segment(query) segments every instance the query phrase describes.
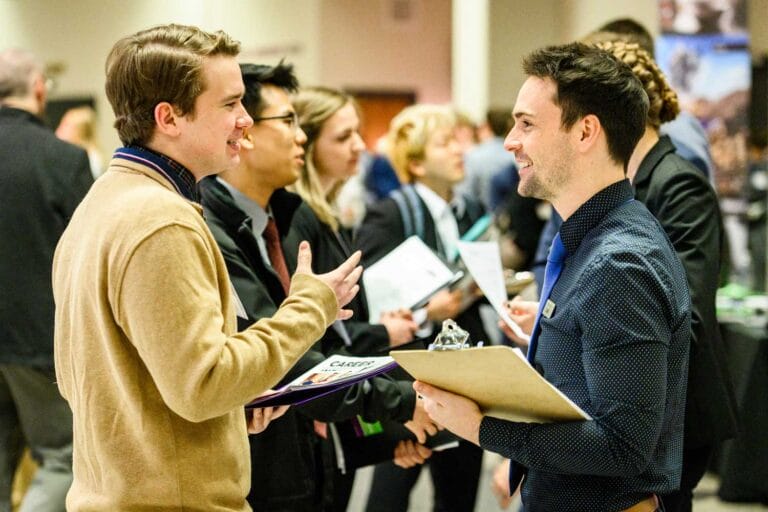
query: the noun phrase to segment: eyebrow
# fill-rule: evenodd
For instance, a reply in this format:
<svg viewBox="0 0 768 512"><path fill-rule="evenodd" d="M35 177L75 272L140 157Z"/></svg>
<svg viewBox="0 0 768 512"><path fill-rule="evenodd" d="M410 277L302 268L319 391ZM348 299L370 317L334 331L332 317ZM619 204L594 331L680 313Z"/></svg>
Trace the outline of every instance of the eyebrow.
<svg viewBox="0 0 768 512"><path fill-rule="evenodd" d="M535 117L533 113L526 111L516 111L518 112L514 112L512 117L515 119L518 119L523 116Z"/></svg>
<svg viewBox="0 0 768 512"><path fill-rule="evenodd" d="M232 101L239 100L243 99L244 95L244 92L237 92L239 93L234 93L229 95L222 99L222 102L225 103Z"/></svg>

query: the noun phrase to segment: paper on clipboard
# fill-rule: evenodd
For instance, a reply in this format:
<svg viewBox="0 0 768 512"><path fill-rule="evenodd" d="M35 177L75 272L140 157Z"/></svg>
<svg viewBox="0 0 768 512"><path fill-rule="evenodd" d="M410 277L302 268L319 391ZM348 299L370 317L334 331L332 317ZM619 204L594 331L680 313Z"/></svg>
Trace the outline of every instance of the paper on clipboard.
<svg viewBox="0 0 768 512"><path fill-rule="evenodd" d="M363 278L369 309L369 318L372 323L378 323L381 313L405 308L410 309L420 304L442 288L454 281L455 274L423 241L416 236L412 236L364 271Z"/></svg>
<svg viewBox="0 0 768 512"><path fill-rule="evenodd" d="M549 422L591 420L590 415L583 410L533 368L519 350L504 345L456 350L415 350L391 351L390 354L400 366L416 379L456 394L470 398L478 404L484 414L512 421L543 423Z"/></svg>
<svg viewBox="0 0 768 512"><path fill-rule="evenodd" d="M459 255L478 286L499 316L517 336L526 341L530 341L530 336L523 332L519 325L513 321L507 312L504 305L507 300L506 290L498 242L494 241L468 242L459 240L458 245Z"/></svg>

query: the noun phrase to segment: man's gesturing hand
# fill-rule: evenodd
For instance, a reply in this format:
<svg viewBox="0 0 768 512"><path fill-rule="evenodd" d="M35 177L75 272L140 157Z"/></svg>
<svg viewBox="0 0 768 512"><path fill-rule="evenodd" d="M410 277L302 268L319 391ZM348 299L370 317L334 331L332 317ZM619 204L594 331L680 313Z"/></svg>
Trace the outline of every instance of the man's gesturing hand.
<svg viewBox="0 0 768 512"><path fill-rule="evenodd" d="M340 310L336 319L344 320L352 318L353 310L343 309L359 291L358 281L362 273L363 268L359 264L361 257L361 252L357 251L344 262L335 269L327 273L317 275L312 272L312 256L310 247L308 242L302 241L299 247L296 272L315 276L331 288L335 293Z"/></svg>

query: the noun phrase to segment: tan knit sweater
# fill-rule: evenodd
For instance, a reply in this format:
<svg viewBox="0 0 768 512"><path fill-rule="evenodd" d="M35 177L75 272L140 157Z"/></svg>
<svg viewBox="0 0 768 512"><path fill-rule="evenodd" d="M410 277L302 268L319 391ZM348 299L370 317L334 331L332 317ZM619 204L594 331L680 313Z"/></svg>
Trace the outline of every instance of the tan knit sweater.
<svg viewBox="0 0 768 512"><path fill-rule="evenodd" d="M178 195L164 178L145 166L115 159L106 174L97 181L76 211L56 250L52 279L56 304L55 361L59 388L74 412L74 482L67 498L68 511L137 511L160 510L249 511L245 501L250 475L250 456L242 405L276 383L334 319L337 304L331 288L311 276L294 276L290 295L272 318L261 320L245 331L237 334L234 295L221 254L204 221L200 207Z"/></svg>

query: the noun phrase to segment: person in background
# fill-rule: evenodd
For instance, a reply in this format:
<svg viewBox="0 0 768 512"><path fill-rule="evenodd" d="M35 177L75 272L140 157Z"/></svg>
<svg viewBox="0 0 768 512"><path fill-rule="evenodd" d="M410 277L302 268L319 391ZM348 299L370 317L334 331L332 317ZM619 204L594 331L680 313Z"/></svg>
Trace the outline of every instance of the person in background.
<svg viewBox="0 0 768 512"><path fill-rule="evenodd" d="M504 149L503 143L504 137L509 130L511 122L511 110L507 108L492 108L487 111L485 121L479 130L481 142L466 152L464 157L465 173L465 178L456 188L457 192L466 195L479 199L489 212L495 211L492 201L492 179L502 171L514 173L516 180L516 169L513 155Z"/></svg>
<svg viewBox="0 0 768 512"><path fill-rule="evenodd" d="M289 96L299 86L291 67L282 63L275 66L240 64L246 91L242 103L255 122L242 139L240 164L215 176L207 177L200 182L201 200L208 223L225 259L229 274L246 314L238 318L239 327L244 328L259 319L273 316L287 295L289 262L285 261L282 245L296 210L302 203L301 198L283 189L297 180L304 162L304 144L307 139L299 124ZM313 420L340 421L360 415L371 420L383 418L404 422L416 417L417 421L409 424L422 437L425 425L415 426L425 416L409 384L399 384L383 377L378 377L290 409L281 419L261 434L249 438L252 464L251 487L247 501L257 511L313 512L342 510L346 508L354 470L347 468L349 485L339 489L336 469L332 436L318 436ZM326 359L316 345L302 356L282 382L288 382Z"/></svg>
<svg viewBox="0 0 768 512"><path fill-rule="evenodd" d="M455 126L455 137L463 155L475 148L478 142L478 128L475 122L467 113L457 108L454 108L454 113L456 121Z"/></svg>
<svg viewBox="0 0 768 512"><path fill-rule="evenodd" d="M51 267L55 247L73 212L93 182L84 150L57 139L42 123L47 96L43 66L34 55L22 49L5 49L0 52L0 200L3 210L0 220L0 320L0 512L11 512L11 485L25 444L40 466L21 506L21 512L46 512L63 511L66 494L72 481L72 415L69 407L59 394L55 384L53 351L54 303L51 285Z"/></svg>
<svg viewBox="0 0 768 512"><path fill-rule="evenodd" d="M239 44L223 32L208 33L191 26L170 24L153 27L119 39L106 61L106 92L115 114L117 131L124 146L116 151L105 174L97 180L76 210L57 247L53 267L53 287L56 306L54 342L57 384L72 408L74 420L74 481L67 497L68 511L210 510L244 512L250 509L246 501L251 471L247 434L265 430L271 416L285 410L258 409L248 418L242 407L278 382L335 319L349 317L352 311L341 309L357 292L359 253L328 274L312 274L310 247L303 243L287 296L276 313L238 332L236 319L244 310L229 278L225 261L203 217L195 184L204 177L232 168L240 162L240 142L253 121L240 102L245 90L237 59Z"/></svg>
<svg viewBox="0 0 768 512"><path fill-rule="evenodd" d="M390 158L406 185L400 190L409 209L401 212L396 199L391 196L370 207L358 233L356 245L362 252L366 264L376 262L411 235L421 236L422 241L446 261L452 261L458 240L486 212L478 200L454 193L453 189L464 177L461 149L455 137L455 115L450 107L434 105L415 105L405 109L392 120L388 134ZM474 507L483 451L462 440L459 447L432 454L429 464L434 490L434 509L444 511L471 511ZM407 511L410 492L423 466L404 469L388 463L376 466L366 511ZM469 333L473 343L488 340L478 310L479 304L473 301L466 311L460 311L465 291L457 289L452 291L444 290L435 294L425 308L414 314L426 320L426 325L452 318ZM424 224L411 233L407 233L403 214L422 219Z"/></svg>
<svg viewBox="0 0 768 512"><path fill-rule="evenodd" d="M669 136L673 143L678 154L683 158L689 161L714 183L714 164L711 157L709 140L703 127L696 117L686 111L681 110L675 118L662 124L659 128L660 134ZM607 22L594 32L610 32L627 38L627 42L635 42L653 58L655 58L654 43L652 36L642 24L630 18L620 18Z"/></svg>
<svg viewBox="0 0 768 512"><path fill-rule="evenodd" d="M521 423L484 416L474 401L417 381L414 386L432 418L451 432L512 460L509 477L511 491L522 481L523 508L526 512L604 510L663 511L658 495L669 493L679 486L682 460L683 425L690 331L690 298L683 268L663 230L643 204L633 199L633 189L624 174L635 146L644 133L649 103L644 89L629 67L608 53L580 42L538 49L524 59L523 68L528 77L519 92L514 111L515 125L506 140L506 148L515 153L520 172L519 193L550 201L564 220L553 242L539 310L513 317L532 335L527 359L541 374L590 416L590 420L543 424Z"/></svg>
<svg viewBox="0 0 768 512"><path fill-rule="evenodd" d="M308 240L315 249L313 268L320 272L327 268L333 268L352 253L352 235L341 226L335 201L338 193L347 180L358 172L359 159L364 146L359 130L360 121L357 107L352 97L340 91L322 87L302 88L292 101L299 118L299 123L307 138L305 146L306 153L299 177L293 188L304 201L298 208L286 238L286 243L289 260L294 259L297 245L302 240ZM387 312L373 325L369 323L368 310L364 290L349 305L356 315L323 337L323 352L329 354L342 350L357 355L380 354L412 340L417 327L408 311Z"/></svg>
<svg viewBox="0 0 768 512"><path fill-rule="evenodd" d="M768 197L766 193L768 189L768 129L751 131L748 141L749 157L748 177L745 187L745 194L749 203L747 214L749 233L749 246L752 264L752 289L758 291L766 291L766 253L768 245L766 241L766 213Z"/></svg>
<svg viewBox="0 0 768 512"><path fill-rule="evenodd" d="M104 159L98 146L96 135L96 111L91 107L85 106L69 109L63 116L56 130L56 136L63 140L79 146L86 150L89 160L91 171L94 179L98 178L104 171Z"/></svg>

